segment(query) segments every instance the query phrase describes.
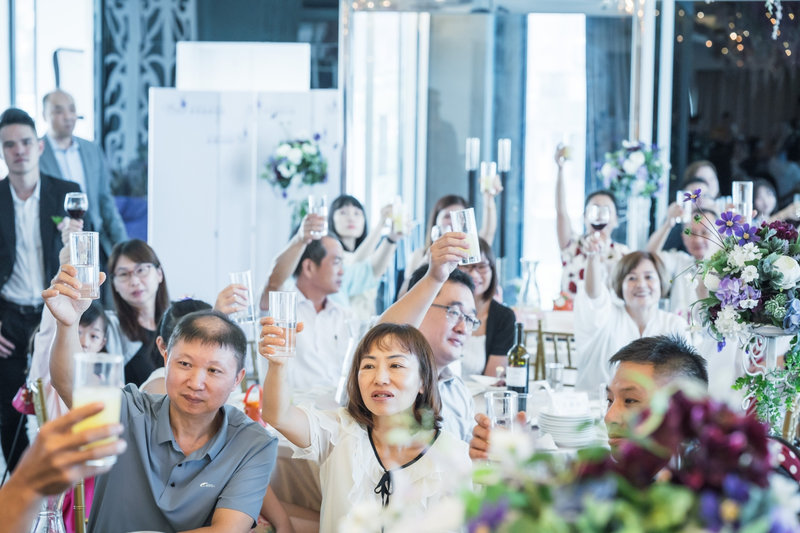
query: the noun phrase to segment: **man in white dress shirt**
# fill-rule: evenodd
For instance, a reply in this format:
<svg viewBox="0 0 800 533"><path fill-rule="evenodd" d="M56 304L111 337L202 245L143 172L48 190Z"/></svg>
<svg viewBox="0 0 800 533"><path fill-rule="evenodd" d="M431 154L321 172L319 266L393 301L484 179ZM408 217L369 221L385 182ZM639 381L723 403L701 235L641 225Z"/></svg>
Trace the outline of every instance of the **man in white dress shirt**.
<svg viewBox="0 0 800 533"><path fill-rule="evenodd" d="M109 256L114 245L118 242L127 240L127 232L110 190L111 175L105 156L97 144L73 135L77 117L75 102L71 95L61 90L55 90L44 96L43 103L44 117L50 127L41 141L44 141L40 164L42 173L77 183L88 198L89 208L86 214L86 229L99 232L101 248L105 259ZM101 270L105 263L104 259L101 263Z"/></svg>
<svg viewBox="0 0 800 533"><path fill-rule="evenodd" d="M0 180L0 441L7 464L13 469L28 443L25 420L10 404L20 386L24 384L28 345L32 334L41 319L42 305L41 293L58 270L58 254L62 247L62 232L75 231L81 224L77 222L58 221L65 215L63 206L65 194L79 191L78 185L40 174L39 159L43 146L37 138L34 121L25 111L11 107L0 116L0 135L3 157L9 171L8 177Z"/></svg>
<svg viewBox="0 0 800 533"><path fill-rule="evenodd" d="M478 324L472 281L467 274L455 268L467 249L466 239L459 238L456 233L449 233L432 243L430 250L431 264L419 267L410 278L408 292L382 315L380 321L414 325L421 331L431 346L438 371L438 386L442 403L443 427L466 442L470 440L474 423L474 407L472 397L462 379L451 370L449 365L462 357L464 343Z"/></svg>
<svg viewBox="0 0 800 533"><path fill-rule="evenodd" d="M344 273L343 266L343 248L337 239L324 235L321 239L312 240L306 245L293 274L297 291L297 320L305 324L305 333L296 336L296 358L290 362L290 384L293 390L309 390L315 387L336 388L340 375L349 337L347 322L353 318L351 311L333 302L329 296L339 291Z"/></svg>

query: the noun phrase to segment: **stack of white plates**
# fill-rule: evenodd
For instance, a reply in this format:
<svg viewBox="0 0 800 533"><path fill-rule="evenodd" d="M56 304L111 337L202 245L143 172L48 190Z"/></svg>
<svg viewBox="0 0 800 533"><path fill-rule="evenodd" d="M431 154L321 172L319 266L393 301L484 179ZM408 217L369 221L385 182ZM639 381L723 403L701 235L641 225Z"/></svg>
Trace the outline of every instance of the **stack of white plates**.
<svg viewBox="0 0 800 533"><path fill-rule="evenodd" d="M595 438L595 430L593 422L593 417L590 413L565 415L555 414L547 410L543 410L539 412L538 424L542 432L550 434L558 446L575 447L583 447L592 443Z"/></svg>

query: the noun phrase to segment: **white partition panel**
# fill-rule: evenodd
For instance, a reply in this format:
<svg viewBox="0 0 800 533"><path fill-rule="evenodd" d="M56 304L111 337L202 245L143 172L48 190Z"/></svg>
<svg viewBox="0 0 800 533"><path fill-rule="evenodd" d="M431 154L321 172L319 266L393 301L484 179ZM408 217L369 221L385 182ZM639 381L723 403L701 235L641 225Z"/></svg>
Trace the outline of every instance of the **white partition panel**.
<svg viewBox="0 0 800 533"><path fill-rule="evenodd" d="M288 241L294 205L311 193L328 193L331 201L340 189L340 138L338 118L338 93L334 90L293 93L250 93L185 91L159 88L150 92L148 239L162 260L173 298L191 295L213 303L219 290L228 284L228 272L252 269L255 292L260 292L275 256ZM292 185L285 196L262 176L268 161L279 143L286 140L312 137L319 133L319 144L329 169L327 182L313 187Z"/></svg>

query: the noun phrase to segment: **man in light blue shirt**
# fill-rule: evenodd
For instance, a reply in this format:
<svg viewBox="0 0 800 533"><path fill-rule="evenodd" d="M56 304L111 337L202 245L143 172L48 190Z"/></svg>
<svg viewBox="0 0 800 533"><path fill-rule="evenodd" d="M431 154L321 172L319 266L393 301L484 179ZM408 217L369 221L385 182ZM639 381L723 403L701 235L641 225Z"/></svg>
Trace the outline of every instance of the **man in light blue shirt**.
<svg viewBox="0 0 800 533"><path fill-rule="evenodd" d="M164 351L166 396L142 393L132 384L122 390L121 422L125 428L121 436L129 445L110 472L97 477L88 530L99 533L123 533L136 530L247 533L258 517L277 453L277 440L235 408L225 404L229 394L238 387L244 376L245 337L241 328L217 311L199 311L185 316L178 322ZM78 321L89 302L78 299L76 269L65 264L51 286L42 295L58 323L50 363L52 383L65 403L72 404L72 353L81 351L78 338Z"/></svg>

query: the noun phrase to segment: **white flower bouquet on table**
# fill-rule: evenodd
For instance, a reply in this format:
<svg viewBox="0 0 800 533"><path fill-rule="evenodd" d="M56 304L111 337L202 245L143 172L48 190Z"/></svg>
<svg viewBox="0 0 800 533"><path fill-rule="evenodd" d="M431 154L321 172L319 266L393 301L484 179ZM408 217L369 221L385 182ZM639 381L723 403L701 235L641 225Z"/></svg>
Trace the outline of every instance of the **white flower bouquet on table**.
<svg viewBox="0 0 800 533"><path fill-rule="evenodd" d="M274 153L266 163L266 171L261 176L280 188L283 198L287 198L287 190L292 183L300 183L306 185L313 185L319 183L324 183L327 179L327 164L320 151L318 144L320 137L318 133L311 139L288 140L279 144Z"/></svg>
<svg viewBox="0 0 800 533"><path fill-rule="evenodd" d="M654 145L650 145L637 141L623 141L621 149L605 154L605 161L599 168L598 173L606 189L610 189L618 198L633 196L654 197L663 185L664 169L662 163L658 158L658 148Z"/></svg>

